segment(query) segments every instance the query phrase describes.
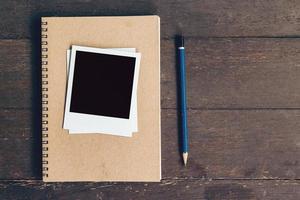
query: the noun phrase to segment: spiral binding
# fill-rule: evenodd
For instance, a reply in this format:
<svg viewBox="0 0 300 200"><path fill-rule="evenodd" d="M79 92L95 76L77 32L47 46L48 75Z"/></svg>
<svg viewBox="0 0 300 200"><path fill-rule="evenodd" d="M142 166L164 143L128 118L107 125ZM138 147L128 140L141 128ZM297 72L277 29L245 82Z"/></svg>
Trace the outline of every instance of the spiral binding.
<svg viewBox="0 0 300 200"><path fill-rule="evenodd" d="M48 177L48 45L48 37L47 33L48 29L48 22L42 20L41 25L41 56L42 76L42 172L43 177Z"/></svg>

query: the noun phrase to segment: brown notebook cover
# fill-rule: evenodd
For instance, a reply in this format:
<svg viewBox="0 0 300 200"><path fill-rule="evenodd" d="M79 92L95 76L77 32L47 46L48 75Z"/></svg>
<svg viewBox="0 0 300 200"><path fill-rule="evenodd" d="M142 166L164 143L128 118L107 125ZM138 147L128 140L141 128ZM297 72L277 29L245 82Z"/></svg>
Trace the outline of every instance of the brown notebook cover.
<svg viewBox="0 0 300 200"><path fill-rule="evenodd" d="M160 20L158 16L132 16L128 17L43 17L41 21L42 35L42 101L43 167L43 180L47 182L62 181L160 181L161 177L160 96ZM138 86L138 132L130 138L98 134L87 134L71 135L62 128L66 89L66 51L72 45L78 45L105 48L135 48L142 54Z"/></svg>

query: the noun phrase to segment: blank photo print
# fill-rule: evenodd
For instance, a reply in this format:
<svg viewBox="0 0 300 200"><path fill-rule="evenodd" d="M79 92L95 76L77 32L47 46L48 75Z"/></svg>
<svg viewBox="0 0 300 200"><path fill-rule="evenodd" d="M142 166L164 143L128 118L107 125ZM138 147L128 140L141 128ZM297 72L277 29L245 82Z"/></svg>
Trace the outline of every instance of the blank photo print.
<svg viewBox="0 0 300 200"><path fill-rule="evenodd" d="M64 129L81 129L85 126L94 129L112 129L109 127L116 127L113 129L132 129L130 125L133 92L137 87L137 75L140 58L140 54L138 53L120 51L109 49L102 49L77 46L72 46L68 84L67 91L67 96L65 117L64 124Z"/></svg>
<svg viewBox="0 0 300 200"><path fill-rule="evenodd" d="M135 89L131 90L133 91L132 96L133 96L131 104L132 104L130 112L131 116L131 120L132 132L136 132L138 131L137 114L137 94ZM74 134L91 133L104 133L102 132L104 131L100 132L97 130L92 130L88 127L82 127L81 129L73 130L68 130L70 134ZM133 48L111 48L111 50L115 50L122 51L131 52L135 53L137 49ZM68 75L70 61L71 55L71 49L67 50L66 58L67 64L66 69L67 67L67 73ZM110 134L112 133L108 133L106 134Z"/></svg>

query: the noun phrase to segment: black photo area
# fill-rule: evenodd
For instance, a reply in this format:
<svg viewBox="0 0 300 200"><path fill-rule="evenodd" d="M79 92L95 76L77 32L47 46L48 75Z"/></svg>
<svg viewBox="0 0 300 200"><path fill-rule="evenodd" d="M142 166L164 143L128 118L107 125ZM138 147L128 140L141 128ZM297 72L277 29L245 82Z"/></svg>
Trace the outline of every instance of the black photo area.
<svg viewBox="0 0 300 200"><path fill-rule="evenodd" d="M111 55L79 51L76 51L73 82L70 108L70 112L98 115L111 117L124 118L129 119L131 99L135 66L135 58L131 57Z"/></svg>

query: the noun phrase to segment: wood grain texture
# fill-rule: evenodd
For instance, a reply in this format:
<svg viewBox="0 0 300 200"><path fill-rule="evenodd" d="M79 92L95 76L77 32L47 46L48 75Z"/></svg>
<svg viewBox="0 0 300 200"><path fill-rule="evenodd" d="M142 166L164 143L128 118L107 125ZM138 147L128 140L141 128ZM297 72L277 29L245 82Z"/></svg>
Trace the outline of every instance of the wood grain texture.
<svg viewBox="0 0 300 200"><path fill-rule="evenodd" d="M31 107L32 93L32 79L39 79L39 77L33 77L31 71L35 69L32 67L31 56L31 46L29 41L11 40L2 40L0 43L0 79L1 83L0 90L1 98L0 103L0 107L4 107L8 108L13 107ZM39 60L39 54L34 55L36 60Z"/></svg>
<svg viewBox="0 0 300 200"><path fill-rule="evenodd" d="M186 40L187 58L187 77L188 107L195 109L228 109L251 108L300 108L300 97L299 93L300 89L300 39L294 38L282 38L270 39L266 38L230 39L201 39L191 38ZM39 102L33 101L37 99L40 92L39 84L39 54L34 52L38 47L31 44L29 40L0 40L0 70L1 68L0 76L1 80L0 91L2 97L0 100L0 107L5 108L28 108L36 106ZM162 40L161 45L162 58L161 65L162 108L176 108L176 59L173 40Z"/></svg>
<svg viewBox="0 0 300 200"><path fill-rule="evenodd" d="M300 51L300 39L268 39L264 38L230 39L198 39L192 38L185 41L186 49L187 78L188 107L196 109L228 109L251 108L300 108L300 97L299 93L300 89ZM162 44L162 52L164 56L162 60L162 107L176 108L176 75L174 67L176 63L174 48L172 41L164 41Z"/></svg>
<svg viewBox="0 0 300 200"><path fill-rule="evenodd" d="M36 139L21 139L18 138L14 139L0 139L0 143L1 145L0 150L1 154L0 159L1 166L0 171L0 180L11 179L17 180L22 179L41 179L42 170L41 140L38 144Z"/></svg>
<svg viewBox="0 0 300 200"><path fill-rule="evenodd" d="M249 200L256 199L280 199L293 200L300 199L299 177L300 171L300 124L300 78L300 2L293 0L255 0L251 1L213 0L190 0L186 1L174 0L130 0L126 1L118 0L111 1L95 0L41 0L11 1L0 0L0 165L0 199L165 199L206 199L210 200L225 199ZM161 18L161 46L162 128L162 174L164 179L160 184L128 183L62 183L46 184L33 179L41 179L40 66L40 24L38 19L42 16L148 15L157 13ZM189 164L187 168L182 167L178 148L175 52L173 38L176 33L182 33L186 36L187 60L189 123L191 147ZM2 181L23 179L31 179L26 181Z"/></svg>
<svg viewBox="0 0 300 200"><path fill-rule="evenodd" d="M214 36L218 37L255 36L300 36L300 17L299 13L300 5L299 1L291 0L268 0L262 1L258 0L248 1L244 0L240 1L224 0L205 0L201 1L193 0L185 1L175 0L167 0L163 1L155 0L130 0L125 2L121 0L108 1L98 0L61 0L43 1L31 0L23 1L13 0L9 1L1 0L0 14L0 18L5 20L0 20L0 39L31 38L38 25L38 19L42 16L82 16L133 15L145 15L156 14L161 17L162 37L172 37L177 33L183 32L187 37L210 37Z"/></svg>
<svg viewBox="0 0 300 200"><path fill-rule="evenodd" d="M300 198L300 181L293 180L287 181L280 181L270 180L266 181L260 180L249 181L241 180L234 180L230 181L222 180L164 180L160 183L112 183L58 183L46 184L39 181L7 182L0 182L0 196L4 199L10 200L39 199L55 199L59 200L76 199L80 200L93 199L143 199L147 200L154 199L178 199L220 200L256 200L260 199L267 200L295 200Z"/></svg>
<svg viewBox="0 0 300 200"><path fill-rule="evenodd" d="M299 179L300 171L300 137L299 133L300 125L300 110L238 110L234 111L218 110L207 111L195 110L189 110L190 151L188 168L183 167L180 155L178 151L177 111L173 109L162 109L162 175L164 179L183 178L187 179L208 178L217 178L234 179L238 178L257 179ZM37 128L34 132L28 121L32 114L30 110L14 110L1 110L3 114L0 120L5 123L1 128L5 127L6 131L0 139L0 179L40 179L40 174L41 142L40 133ZM21 125L15 129L16 120Z"/></svg>

